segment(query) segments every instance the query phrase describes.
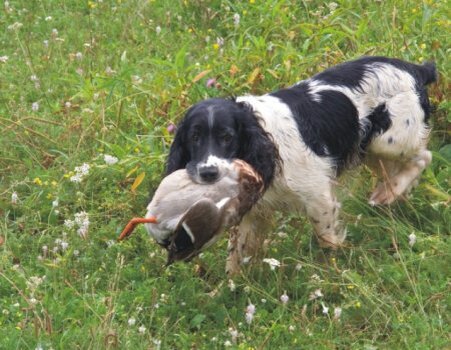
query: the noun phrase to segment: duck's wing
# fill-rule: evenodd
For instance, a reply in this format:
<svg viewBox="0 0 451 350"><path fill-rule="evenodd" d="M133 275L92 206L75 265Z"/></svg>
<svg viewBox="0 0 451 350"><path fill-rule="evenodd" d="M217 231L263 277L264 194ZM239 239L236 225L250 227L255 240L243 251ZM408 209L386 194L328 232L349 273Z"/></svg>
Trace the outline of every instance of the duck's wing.
<svg viewBox="0 0 451 350"><path fill-rule="evenodd" d="M216 203L209 199L201 199L191 206L187 212L183 216L174 232L173 238L168 250L168 265L177 260L188 260L197 254L203 246L213 239L219 232L221 228L221 220L220 211Z"/></svg>

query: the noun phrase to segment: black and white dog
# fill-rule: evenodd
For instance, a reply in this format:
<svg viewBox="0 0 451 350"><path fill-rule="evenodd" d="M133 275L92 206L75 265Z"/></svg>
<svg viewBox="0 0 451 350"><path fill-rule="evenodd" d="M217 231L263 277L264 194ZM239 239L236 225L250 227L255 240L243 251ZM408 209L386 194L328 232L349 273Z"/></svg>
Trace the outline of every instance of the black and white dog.
<svg viewBox="0 0 451 350"><path fill-rule="evenodd" d="M380 182L370 197L369 203L373 205L390 204L398 197L408 192L431 160L431 153L427 149L429 129L427 125L430 109L426 86L437 79L434 63L419 65L384 57L364 57L331 68L287 88L261 96L246 96L230 99L211 99L200 102L190 108L179 125L167 162L167 173L186 167L193 180L199 183L213 182L220 177L218 163L222 159L239 158L251 164L263 177L266 190L262 199L243 219L239 227L231 232L227 270L231 272L239 271L239 263L255 254L264 237L264 232L271 228L270 213L274 210L304 211L311 221L320 244L326 247L337 247L345 240L345 230L339 227L337 218L339 205L334 194L335 179L343 170L364 162L379 175Z"/></svg>

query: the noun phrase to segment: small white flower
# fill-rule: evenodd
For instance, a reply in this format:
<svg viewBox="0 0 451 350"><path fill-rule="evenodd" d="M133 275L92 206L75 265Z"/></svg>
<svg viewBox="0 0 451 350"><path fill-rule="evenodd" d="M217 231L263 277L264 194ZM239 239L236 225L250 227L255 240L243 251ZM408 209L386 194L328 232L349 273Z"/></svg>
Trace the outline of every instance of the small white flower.
<svg viewBox="0 0 451 350"><path fill-rule="evenodd" d="M110 66L107 66L105 69L105 74L107 74L109 76L113 75L115 72Z"/></svg>
<svg viewBox="0 0 451 350"><path fill-rule="evenodd" d="M300 271L303 267L304 266L300 263L297 263L295 267L296 272L297 271Z"/></svg>
<svg viewBox="0 0 451 350"><path fill-rule="evenodd" d="M322 291L321 293L321 289L316 289L316 290L311 293L310 292L309 299L310 300L314 300L323 296Z"/></svg>
<svg viewBox="0 0 451 350"><path fill-rule="evenodd" d="M288 328L289 331L291 332L295 331L296 327L294 325L290 325Z"/></svg>
<svg viewBox="0 0 451 350"><path fill-rule="evenodd" d="M36 302L38 302L36 298L33 297L29 299L30 304L34 305L38 303Z"/></svg>
<svg viewBox="0 0 451 350"><path fill-rule="evenodd" d="M414 247L413 246L416 242L417 238L415 234L415 233L412 232L408 237L409 241L408 243L410 247Z"/></svg>
<svg viewBox="0 0 451 350"><path fill-rule="evenodd" d="M271 268L271 270L275 270L276 267L280 267L281 264L280 261L277 260L273 258L266 258L262 261L269 264Z"/></svg>
<svg viewBox="0 0 451 350"><path fill-rule="evenodd" d="M234 292L236 290L236 286L233 280L229 279L228 284L228 288L229 286L230 291Z"/></svg>
<svg viewBox="0 0 451 350"><path fill-rule="evenodd" d="M113 165L117 163L118 162L118 158L110 155L105 154L104 156L104 160L107 165Z"/></svg>
<svg viewBox="0 0 451 350"><path fill-rule="evenodd" d="M106 243L108 248L113 247L111 246L115 245L116 242L113 240L108 240Z"/></svg>
<svg viewBox="0 0 451 350"><path fill-rule="evenodd" d="M69 243L64 241L62 242L61 243L61 247L63 251L67 250L69 244L67 244Z"/></svg>
<svg viewBox="0 0 451 350"><path fill-rule="evenodd" d="M342 312L342 308L340 307L335 307L334 310L334 319L336 320L340 319Z"/></svg>
<svg viewBox="0 0 451 350"><path fill-rule="evenodd" d="M161 347L161 340L157 339L154 339L152 340L155 346L155 350L159 350Z"/></svg>
<svg viewBox="0 0 451 350"><path fill-rule="evenodd" d="M155 29L157 35L159 35L160 34L162 29L161 28L160 26L157 26Z"/></svg>
<svg viewBox="0 0 451 350"><path fill-rule="evenodd" d="M48 251L48 247L49 246L46 245L42 246L42 251L44 255L46 255Z"/></svg>
<svg viewBox="0 0 451 350"><path fill-rule="evenodd" d="M66 101L68 102L65 102L65 107L66 109L70 109L71 107L72 106L70 101Z"/></svg>
<svg viewBox="0 0 451 350"><path fill-rule="evenodd" d="M13 30L15 31L19 29L23 26L23 24L19 22L17 22L13 23L14 24L8 26L8 30Z"/></svg>
<svg viewBox="0 0 451 350"><path fill-rule="evenodd" d="M44 350L44 347L43 349L42 344L41 346L40 344L36 346L35 350Z"/></svg>
<svg viewBox="0 0 451 350"><path fill-rule="evenodd" d="M39 109L39 103L37 102L33 102L32 105L32 111L37 112Z"/></svg>
<svg viewBox="0 0 451 350"><path fill-rule="evenodd" d="M155 305L154 303L154 308L157 309L161 306L157 303Z"/></svg>
<svg viewBox="0 0 451 350"><path fill-rule="evenodd" d="M233 17L235 27L238 27L240 23L240 15L237 13L235 13Z"/></svg>
<svg viewBox="0 0 451 350"><path fill-rule="evenodd" d="M128 325L130 326L134 326L136 322L136 319L132 317L133 318L128 319Z"/></svg>
<svg viewBox="0 0 451 350"><path fill-rule="evenodd" d="M133 83L138 85L142 83L143 81L141 77L137 75L133 75L131 78Z"/></svg>
<svg viewBox="0 0 451 350"><path fill-rule="evenodd" d="M328 315L329 310L329 306L328 308L324 303L321 303L322 309L322 313L326 315Z"/></svg>
<svg viewBox="0 0 451 350"><path fill-rule="evenodd" d="M262 298L261 301L264 305L267 301L266 299Z"/></svg>
<svg viewBox="0 0 451 350"><path fill-rule="evenodd" d="M73 220L66 219L64 222L64 226L67 228L69 228L69 229L74 227L75 223Z"/></svg>
<svg viewBox="0 0 451 350"><path fill-rule="evenodd" d="M84 55L80 52L77 52L75 55L76 59L78 60L82 60L83 56Z"/></svg>
<svg viewBox="0 0 451 350"><path fill-rule="evenodd" d="M330 2L332 3L327 4L328 7L331 12L335 11L338 6L338 4L334 2Z"/></svg>
<svg viewBox="0 0 451 350"><path fill-rule="evenodd" d="M59 249L58 245L57 247L56 245L52 250L55 254L58 253Z"/></svg>
<svg viewBox="0 0 451 350"><path fill-rule="evenodd" d="M57 198L53 201L52 202L52 207L54 208L58 207L59 203L59 199Z"/></svg>
<svg viewBox="0 0 451 350"><path fill-rule="evenodd" d="M254 304L250 303L247 307L246 309L246 313L254 314L256 310L256 308Z"/></svg>
<svg viewBox="0 0 451 350"><path fill-rule="evenodd" d="M43 43L44 47L46 47L46 49L49 45L49 41L48 40L44 40Z"/></svg>
<svg viewBox="0 0 451 350"><path fill-rule="evenodd" d="M73 253L73 255L77 257L77 255L78 257L80 253L79 250L74 250Z"/></svg>
<svg viewBox="0 0 451 350"><path fill-rule="evenodd" d="M142 325L142 327L141 325L138 329L138 331L140 334L144 334L146 331L146 327Z"/></svg>
<svg viewBox="0 0 451 350"><path fill-rule="evenodd" d="M231 327L228 329L230 334L232 338L232 340L234 340L235 341L239 334L237 330Z"/></svg>
<svg viewBox="0 0 451 350"><path fill-rule="evenodd" d="M52 33L51 34L53 38L56 38L58 35L58 31L55 27L53 30L52 28Z"/></svg>
<svg viewBox="0 0 451 350"><path fill-rule="evenodd" d="M280 300L284 305L287 304L288 300L289 302L289 297L286 293L286 291L283 292L285 293L280 296Z"/></svg>
<svg viewBox="0 0 451 350"><path fill-rule="evenodd" d="M52 17L51 16L47 16L45 19L45 21L51 21L52 19Z"/></svg>
<svg viewBox="0 0 451 350"><path fill-rule="evenodd" d="M254 316L255 315L251 313L247 313L246 311L245 315L245 319L247 323L247 324L251 324Z"/></svg>
<svg viewBox="0 0 451 350"><path fill-rule="evenodd" d="M227 347L233 346L232 345L232 343L228 340L227 340L224 342L224 346Z"/></svg>
<svg viewBox="0 0 451 350"><path fill-rule="evenodd" d="M9 58L8 56L4 55L5 56L0 56L0 62L2 63L6 63Z"/></svg>
<svg viewBox="0 0 451 350"><path fill-rule="evenodd" d="M19 199L17 192L13 192L11 196L11 202L14 206L15 205L18 203Z"/></svg>
<svg viewBox="0 0 451 350"><path fill-rule="evenodd" d="M222 47L223 46L225 41L224 42L224 38L221 37L217 37L216 39L216 43L217 43L219 47Z"/></svg>

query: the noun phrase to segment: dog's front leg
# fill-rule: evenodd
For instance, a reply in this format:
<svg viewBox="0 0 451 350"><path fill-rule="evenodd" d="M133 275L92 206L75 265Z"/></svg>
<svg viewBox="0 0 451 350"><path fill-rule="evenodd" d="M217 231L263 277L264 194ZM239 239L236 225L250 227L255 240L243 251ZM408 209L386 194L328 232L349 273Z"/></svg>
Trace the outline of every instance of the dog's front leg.
<svg viewBox="0 0 451 350"><path fill-rule="evenodd" d="M251 212L244 216L243 220L237 227L233 227L229 232L228 253L226 264L226 273L230 276L232 276L240 273L242 264L256 258L262 254L262 246L267 233L272 228L272 223L271 218L261 215L254 210L251 211Z"/></svg>

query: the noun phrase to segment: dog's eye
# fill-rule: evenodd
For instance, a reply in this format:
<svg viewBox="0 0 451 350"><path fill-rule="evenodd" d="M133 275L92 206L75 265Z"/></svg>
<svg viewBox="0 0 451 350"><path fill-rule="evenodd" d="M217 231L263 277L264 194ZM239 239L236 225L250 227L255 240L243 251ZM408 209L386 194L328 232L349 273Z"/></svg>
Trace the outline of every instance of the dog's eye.
<svg viewBox="0 0 451 350"><path fill-rule="evenodd" d="M222 137L222 138L225 143L229 143L232 139L232 135L227 133L228 134L224 134Z"/></svg>
<svg viewBox="0 0 451 350"><path fill-rule="evenodd" d="M199 133L195 132L197 133L193 133L191 137L192 139L192 141L197 142L199 141Z"/></svg>

